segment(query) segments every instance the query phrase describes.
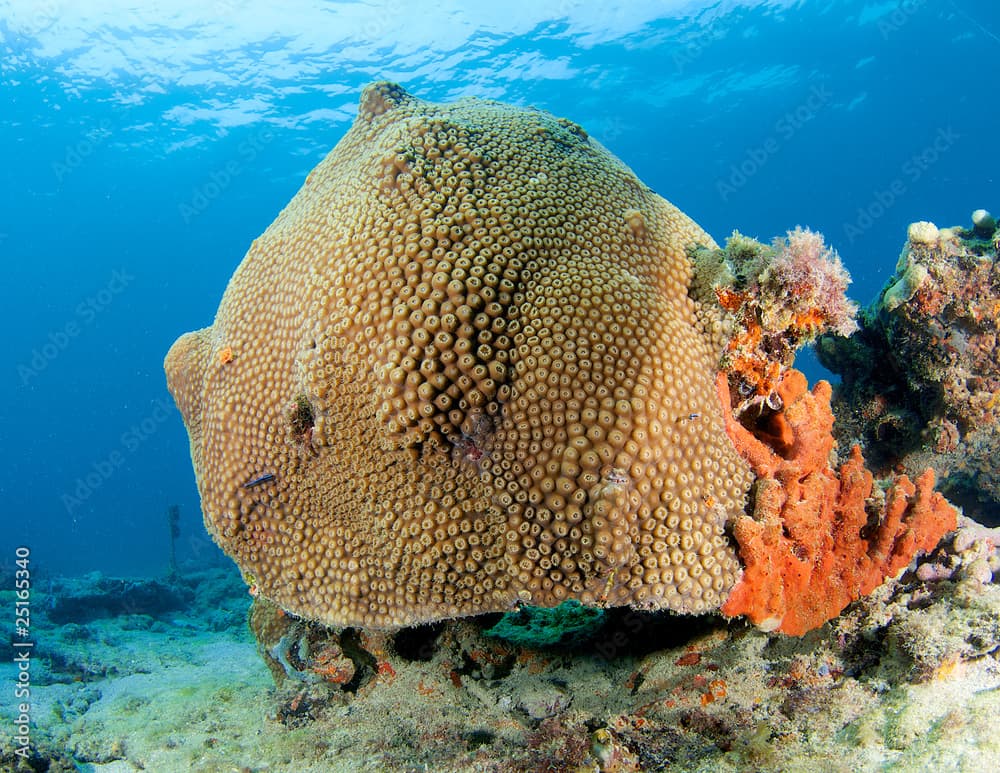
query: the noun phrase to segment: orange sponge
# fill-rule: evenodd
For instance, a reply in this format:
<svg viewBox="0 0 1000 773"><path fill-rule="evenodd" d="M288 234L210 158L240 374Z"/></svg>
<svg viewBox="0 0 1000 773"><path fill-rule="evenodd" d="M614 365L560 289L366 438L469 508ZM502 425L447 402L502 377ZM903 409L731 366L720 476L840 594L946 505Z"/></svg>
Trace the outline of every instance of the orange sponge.
<svg viewBox="0 0 1000 773"><path fill-rule="evenodd" d="M873 475L865 468L860 449L855 445L848 460L835 471L828 462L833 445L830 384L821 380L810 393L804 375L788 369L777 388L783 408L758 426L748 428L734 418L726 375L720 374L717 383L730 439L758 476L753 516L741 515L733 525L744 572L720 610L728 616L745 615L762 628L799 636L836 616L848 605L906 567L918 552L931 551L945 533L956 528L957 511L934 489L934 472L928 468L913 484L905 475L893 480L884 494L873 486Z"/></svg>

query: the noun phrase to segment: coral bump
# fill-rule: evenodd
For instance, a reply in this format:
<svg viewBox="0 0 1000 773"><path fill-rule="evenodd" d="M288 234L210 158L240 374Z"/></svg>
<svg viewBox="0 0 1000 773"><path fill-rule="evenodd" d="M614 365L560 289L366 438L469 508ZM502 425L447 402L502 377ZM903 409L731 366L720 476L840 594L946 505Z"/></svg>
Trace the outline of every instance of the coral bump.
<svg viewBox="0 0 1000 773"><path fill-rule="evenodd" d="M804 375L788 369L778 386L782 409L751 429L734 418L726 375L720 374L717 384L730 439L758 476L753 514L739 516L732 527L745 571L720 610L728 616L744 615L761 628L799 636L838 615L849 604L906 568L918 552L930 552L945 533L956 528L957 511L934 489L934 472L929 468L913 484L905 475L893 479L883 494L875 486L857 445L837 471L828 463L833 446L830 384L820 380L810 393Z"/></svg>

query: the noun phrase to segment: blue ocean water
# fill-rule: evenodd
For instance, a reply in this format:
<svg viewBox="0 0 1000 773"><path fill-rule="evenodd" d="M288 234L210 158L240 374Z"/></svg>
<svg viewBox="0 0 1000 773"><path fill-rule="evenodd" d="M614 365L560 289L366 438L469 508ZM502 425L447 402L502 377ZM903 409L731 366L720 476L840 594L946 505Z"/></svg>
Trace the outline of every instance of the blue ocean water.
<svg viewBox="0 0 1000 773"><path fill-rule="evenodd" d="M578 122L720 241L734 229L766 240L800 224L823 232L853 275L852 297L866 304L891 274L909 221L964 224L976 207L1000 208L996 147L997 103L995 92L1000 25L983 0L913 0L808 2L511 0L505 3L299 0L281 4L247 0L174 0L150 4L119 0L0 0L0 192L0 245L7 291L2 310L7 349L0 407L3 531L0 562L11 563L16 543L30 545L35 563L56 572L163 573L167 562L167 506L181 506L181 559L220 560L203 529L184 428L164 385L162 358L178 334L210 324L227 281L254 237L263 231L352 121L361 87L372 80L393 79L421 98L446 102L470 94L536 106Z"/></svg>

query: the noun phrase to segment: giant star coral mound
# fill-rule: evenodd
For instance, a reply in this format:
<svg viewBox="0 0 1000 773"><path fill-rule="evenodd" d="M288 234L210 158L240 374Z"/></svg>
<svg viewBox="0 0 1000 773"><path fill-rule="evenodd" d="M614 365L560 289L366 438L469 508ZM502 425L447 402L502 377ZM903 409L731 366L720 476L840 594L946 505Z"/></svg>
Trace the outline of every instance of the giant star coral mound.
<svg viewBox="0 0 1000 773"><path fill-rule="evenodd" d="M816 627L934 545L955 522L955 511L932 490L933 474L897 482L881 497L857 452L838 472L827 463L834 446L828 390L810 394L790 366L796 346L825 330L853 331L853 308L842 295L848 277L817 234L799 229L770 249L739 236L720 251L710 237L576 125L536 110L470 99L444 105L418 100L393 83L368 86L351 129L249 251L226 290L213 326L180 337L166 357L167 381L186 423L207 528L259 595L298 616L332 625L384 629L529 605L551 608L565 602L694 613L717 609L793 635ZM743 398L733 406L727 383Z"/></svg>
<svg viewBox="0 0 1000 773"><path fill-rule="evenodd" d="M535 110L470 99L443 106L416 99L394 84L368 86L353 126L247 254L228 286L213 326L180 337L166 357L167 380L188 428L206 525L260 594L296 614L330 624L382 628L572 599L585 603L697 612L719 608L740 574L740 564L724 529L742 511L753 476L727 437L714 385L718 348L698 304L687 296L692 272L685 250L696 244L714 247L712 239L576 125Z"/></svg>

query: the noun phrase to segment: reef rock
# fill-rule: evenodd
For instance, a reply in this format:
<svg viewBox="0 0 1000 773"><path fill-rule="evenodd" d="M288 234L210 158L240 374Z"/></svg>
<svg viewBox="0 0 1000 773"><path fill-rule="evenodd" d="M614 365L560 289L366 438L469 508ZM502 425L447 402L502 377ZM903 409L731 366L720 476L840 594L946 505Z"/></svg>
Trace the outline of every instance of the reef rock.
<svg viewBox="0 0 1000 773"><path fill-rule="evenodd" d="M825 332L848 336L857 330L856 304L848 300L846 292L850 279L836 252L826 245L821 234L799 227L767 245L736 232L727 240L725 249L696 248L691 255L694 271L691 296L710 308L717 306L721 312L725 341L720 367L727 374L731 389L740 399L735 410L737 414L764 407L780 408L777 390L782 377L792 365L797 351Z"/></svg>
<svg viewBox="0 0 1000 773"><path fill-rule="evenodd" d="M1000 374L1000 264L997 259L997 234L985 211L976 211L971 227L936 229L936 240L914 240L911 233L891 277L876 300L862 313L861 330L848 339L824 336L817 347L821 362L843 377L833 401L837 438L846 444L860 442L876 471L902 470L914 476L927 466L936 469L942 492L964 507L965 513L992 525L1000 524Z"/></svg>
<svg viewBox="0 0 1000 773"><path fill-rule="evenodd" d="M353 126L265 233L255 241L226 290L213 326L180 337L166 357L167 381L187 425L206 525L257 593L297 615L329 624L384 628L513 608L520 603L552 607L572 598L585 604L701 612L719 608L741 572L725 526L742 512L753 475L727 437L714 386L719 343L700 304L689 297L692 246L716 247L709 236L573 123L541 112L470 98L446 106L420 101L392 83L367 87Z"/></svg>

